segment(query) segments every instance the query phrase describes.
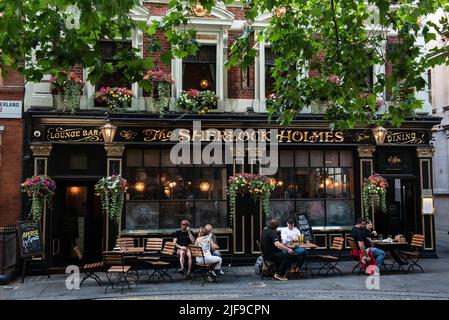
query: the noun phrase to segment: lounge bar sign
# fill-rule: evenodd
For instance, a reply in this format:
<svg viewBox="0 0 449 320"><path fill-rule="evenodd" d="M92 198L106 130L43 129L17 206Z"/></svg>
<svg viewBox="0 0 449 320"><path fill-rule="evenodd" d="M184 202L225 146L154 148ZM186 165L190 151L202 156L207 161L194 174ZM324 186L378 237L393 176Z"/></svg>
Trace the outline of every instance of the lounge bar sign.
<svg viewBox="0 0 449 320"><path fill-rule="evenodd" d="M371 130L348 130L344 132L319 129L277 128L277 139L279 143L306 144L375 144ZM272 138L273 133L272 129L257 129L253 130L225 129L218 130L210 129L195 130L190 128L180 128L177 137L178 141L246 141L250 140L255 141L263 141L270 142ZM79 127L46 126L44 140L52 142L70 142L74 143L83 142L103 142L102 134L99 127ZM127 127L118 127L114 140L123 143L159 143L170 142L174 129L169 128ZM409 130L390 130L387 134L384 144L399 145L417 145L428 144L430 135L428 131L422 130L413 131Z"/></svg>
<svg viewBox="0 0 449 320"><path fill-rule="evenodd" d="M51 127L46 127L46 140L56 142L102 142L103 140L101 130L98 128L89 127L91 128L79 128Z"/></svg>

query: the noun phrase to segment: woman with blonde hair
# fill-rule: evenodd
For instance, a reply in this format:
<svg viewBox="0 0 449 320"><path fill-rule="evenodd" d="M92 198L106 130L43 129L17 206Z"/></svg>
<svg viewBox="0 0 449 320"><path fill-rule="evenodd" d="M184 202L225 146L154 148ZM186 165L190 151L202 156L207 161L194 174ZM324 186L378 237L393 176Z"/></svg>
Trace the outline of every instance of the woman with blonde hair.
<svg viewBox="0 0 449 320"><path fill-rule="evenodd" d="M222 258L217 256L213 256L211 252L211 248L214 244L207 232L208 231L204 228L200 228L197 239L196 238L195 244L201 246L204 254L204 262L203 259L199 257L196 258L197 263L203 263L203 262L210 264L215 264L214 269L215 270L210 273L214 276L218 276L217 275L214 271L218 271L222 274L221 270L220 272L222 262Z"/></svg>

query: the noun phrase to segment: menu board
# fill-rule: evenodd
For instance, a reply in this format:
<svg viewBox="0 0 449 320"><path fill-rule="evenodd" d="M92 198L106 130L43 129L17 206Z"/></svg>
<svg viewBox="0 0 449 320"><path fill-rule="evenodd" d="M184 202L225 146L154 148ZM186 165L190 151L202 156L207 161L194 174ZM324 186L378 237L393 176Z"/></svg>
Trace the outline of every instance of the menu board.
<svg viewBox="0 0 449 320"><path fill-rule="evenodd" d="M21 257L25 258L33 256L38 256L43 254L43 248L42 241L39 224L33 221L20 221L18 227L18 235L20 247Z"/></svg>
<svg viewBox="0 0 449 320"><path fill-rule="evenodd" d="M311 225L310 225L308 217L306 213L296 213L298 228L304 236L304 240L313 242L314 241L312 229Z"/></svg>

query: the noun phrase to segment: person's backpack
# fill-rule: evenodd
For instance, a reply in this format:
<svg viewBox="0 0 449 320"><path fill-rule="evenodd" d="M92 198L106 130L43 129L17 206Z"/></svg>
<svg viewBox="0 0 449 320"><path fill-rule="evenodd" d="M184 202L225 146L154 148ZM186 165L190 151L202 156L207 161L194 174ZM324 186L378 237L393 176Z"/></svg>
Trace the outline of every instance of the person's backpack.
<svg viewBox="0 0 449 320"><path fill-rule="evenodd" d="M256 261L255 264L255 272L256 274L260 274L262 273L263 263L264 265L264 260L262 256L259 256Z"/></svg>

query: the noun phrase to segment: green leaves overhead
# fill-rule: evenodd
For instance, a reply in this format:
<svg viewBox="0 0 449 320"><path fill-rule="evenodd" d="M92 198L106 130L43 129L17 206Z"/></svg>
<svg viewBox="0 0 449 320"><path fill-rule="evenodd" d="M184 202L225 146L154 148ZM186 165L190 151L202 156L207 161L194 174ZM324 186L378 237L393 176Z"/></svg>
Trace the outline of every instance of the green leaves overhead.
<svg viewBox="0 0 449 320"><path fill-rule="evenodd" d="M423 43L417 44L421 36L426 44L442 37L449 37L448 0L402 0L393 5L389 0L241 0L246 22L239 36L229 50L226 64L227 68L251 66L257 56L257 49L262 41L268 45L275 56L271 73L274 78L274 89L278 97L268 108L270 116L278 115L281 124L287 124L304 108L319 104L324 106L332 127L345 128L377 122L388 122L397 125L421 107L422 102L414 98L413 92L422 89L426 84L422 76L428 67L449 62L448 49L436 46L425 54ZM160 54L162 62L169 64L174 57L181 58L195 54L199 45L196 39L197 32L194 25L189 24L193 5L200 4L210 12L213 6L235 3L231 0L219 1L211 0L168 0L170 11L163 17L149 21L150 16L135 22L129 14L133 7L141 5L139 0L2 0L0 4L0 67L3 77L10 68L19 70L29 81L40 81L45 74L58 75L76 65L81 65L89 70L89 81L94 82L120 67L127 79L133 82L141 82L145 71L155 65L153 52ZM130 39L137 27L151 40L144 43L150 56L141 56L138 49L125 47L108 61L103 60L98 39ZM66 21L77 21L67 9L75 5L80 10L79 27L71 27ZM378 107L388 99L388 113L380 117L376 114ZM424 18L440 9L439 22ZM256 17L265 12L273 12L271 19L262 21ZM365 76L371 65L377 77L373 81ZM163 37L168 41L169 47L160 44ZM394 39L394 46L385 45Z"/></svg>

